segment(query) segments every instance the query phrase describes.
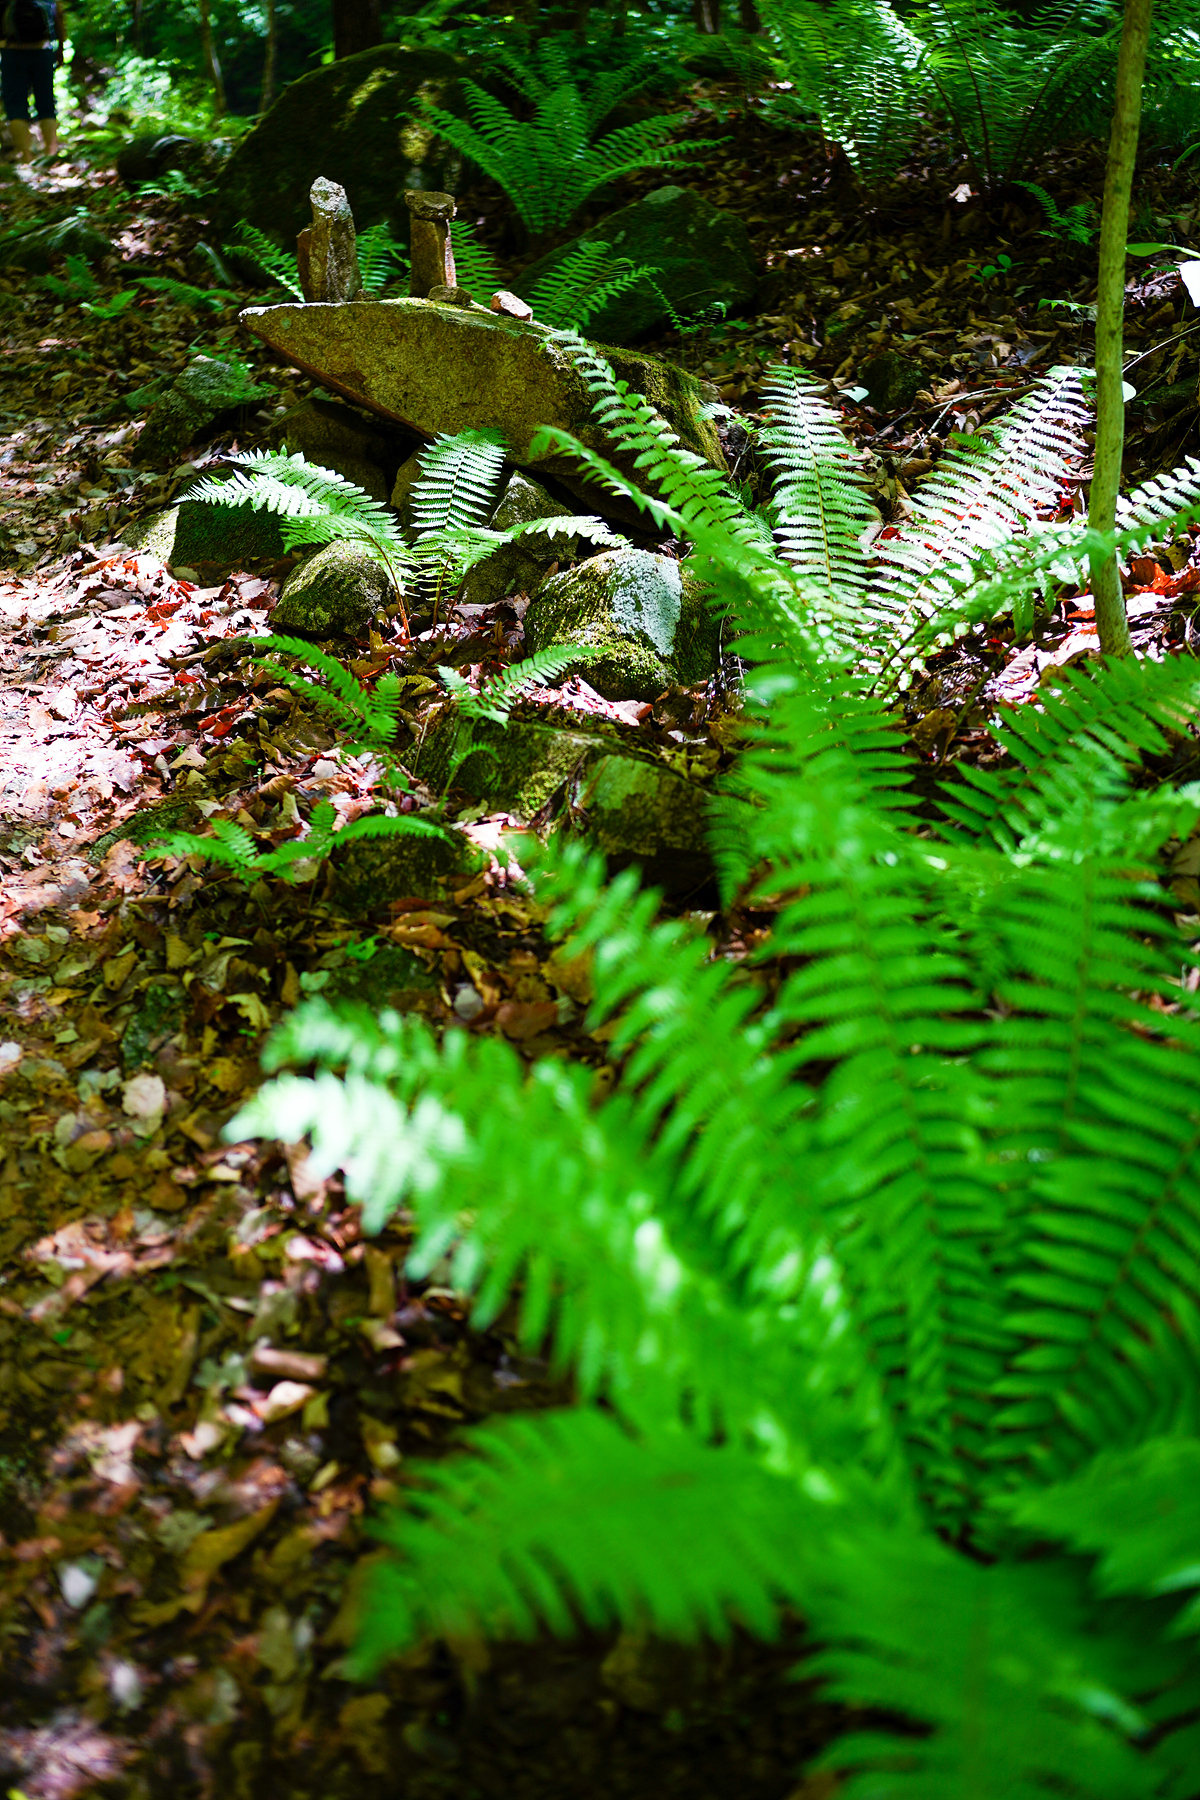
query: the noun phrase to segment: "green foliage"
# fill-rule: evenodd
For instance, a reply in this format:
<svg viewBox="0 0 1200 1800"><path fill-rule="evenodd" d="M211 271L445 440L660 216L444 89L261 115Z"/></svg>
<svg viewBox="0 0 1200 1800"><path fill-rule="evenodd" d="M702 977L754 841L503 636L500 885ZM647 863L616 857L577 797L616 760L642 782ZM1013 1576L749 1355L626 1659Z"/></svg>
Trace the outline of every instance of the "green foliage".
<svg viewBox="0 0 1200 1800"><path fill-rule="evenodd" d="M369 755L376 759L385 789L405 790L408 784L394 752L401 691L399 679L390 671L379 678L373 690L366 689L343 665L314 646L278 633L256 640L249 654L261 659L264 672L330 719L341 733L340 750L346 755ZM233 821L213 819L211 837L174 830L147 844L153 854L180 856L196 855L230 868L245 881L271 874L290 882L310 880L318 867L340 845L365 838L414 836L446 838L448 833L435 822L412 814L372 813L337 828L335 808L323 799L314 809L307 833L261 852L247 829ZM316 670L324 684L313 681L271 655L283 654Z"/></svg>
<svg viewBox="0 0 1200 1800"><path fill-rule="evenodd" d="M140 184L137 190L137 197L142 200L161 198L183 202L203 199L206 189L190 179L183 170L172 169Z"/></svg>
<svg viewBox="0 0 1200 1800"><path fill-rule="evenodd" d="M589 1070L550 1058L528 1067L501 1041L434 1034L423 1020L309 1004L275 1033L265 1062L283 1072L229 1125L231 1135L311 1136L317 1172L342 1168L373 1232L401 1205L413 1216L415 1279L450 1257L450 1279L485 1328L518 1293L517 1337L575 1373L578 1404L550 1416L494 1420L465 1434L465 1453L428 1466L378 1528L389 1553L371 1585L357 1666L364 1672L423 1635L519 1634L606 1624L723 1636L732 1618L769 1635L785 1603L805 1615L822 1650L806 1667L836 1698L877 1715L827 1753L849 1800L1191 1794L1200 1782L1195 1633L1200 1597L1190 1499L1200 1451L1200 1027L1186 1012L1162 1013L1189 959L1155 876L1161 851L1200 823L1200 790L1151 773L1200 708L1200 669L1184 658L1074 672L1001 731L1005 761L918 789L872 666L900 613L864 605L851 550L859 490L819 397L791 370L772 377L768 451L780 484L780 555L761 526L579 339L573 344L611 431L665 492L643 509L693 543L720 605L740 620L753 736L713 821L722 879L772 909L770 1002L684 920L658 918L658 897L579 847L521 854L565 956L590 956L596 998L588 1028L609 1024L617 1084L598 1102ZM1083 538L1027 531L1079 401L1062 370L989 438L948 458L888 577L913 602L947 587L980 607ZM1200 504L1200 465L1131 500L1127 541ZM591 473L636 496L619 470L575 446Z"/></svg>
<svg viewBox="0 0 1200 1800"><path fill-rule="evenodd" d="M302 301L304 297L295 254L285 250L271 241L261 230L242 219L235 229L234 241L223 246L225 254L236 261L247 260L296 299Z"/></svg>
<svg viewBox="0 0 1200 1800"><path fill-rule="evenodd" d="M63 302L93 301L99 290L98 283L87 257L72 252L65 259L66 274L62 278L51 273L35 278L35 284ZM137 297L131 291L130 300Z"/></svg>
<svg viewBox="0 0 1200 1800"><path fill-rule="evenodd" d="M765 0L759 9L793 85L795 104L817 115L824 137L842 147L858 174L869 183L894 173L909 154L920 125L913 112L915 95L920 91L919 71L924 43L886 0Z"/></svg>
<svg viewBox="0 0 1200 1800"><path fill-rule="evenodd" d="M591 318L619 295L644 284L660 295L674 323L679 324L676 313L652 279L660 272L656 266L634 264L630 258L615 257L609 244L600 241L581 244L536 282L527 297L536 319L552 327L583 331Z"/></svg>
<svg viewBox="0 0 1200 1800"><path fill-rule="evenodd" d="M457 284L465 289L478 304L489 305L492 295L505 285L505 280L490 251L479 242L469 221L456 219L452 227L452 241Z"/></svg>
<svg viewBox="0 0 1200 1800"><path fill-rule="evenodd" d="M356 246L363 291L369 294L379 294L406 275L409 268L409 260L400 242L395 239L386 222L369 227L356 235Z"/></svg>
<svg viewBox="0 0 1200 1800"><path fill-rule="evenodd" d="M686 149L666 147L675 123L670 116L660 116L614 130L593 142L597 129L618 98L629 92L626 74L618 70L581 89L573 79L560 42L547 38L526 58L499 51L492 60L533 111L532 119L523 120L470 79L463 82L471 123L434 106L427 115L431 127L504 189L530 233L538 235L563 227L594 191L623 175L644 167L680 167L709 145L692 145Z"/></svg>
<svg viewBox="0 0 1200 1800"><path fill-rule="evenodd" d="M207 289L169 277L148 276L138 278L138 285L153 293L157 293L189 310L224 311L228 306L240 304L240 297L236 292L223 288Z"/></svg>
<svg viewBox="0 0 1200 1800"><path fill-rule="evenodd" d="M1051 144L1083 128L1097 117L1097 95L1111 80L1116 51L1113 15L1105 0L1079 0L1075 5L1050 6L1028 22L1019 22L996 0L938 0L902 14L887 0L765 0L760 9L801 105L816 114L826 137L841 145L860 176L869 183L889 176L909 157L924 130L923 112L931 106L945 114L984 187L994 188L1009 180Z"/></svg>
<svg viewBox="0 0 1200 1800"><path fill-rule="evenodd" d="M230 479L208 477L189 490L189 500L228 506L244 505L279 516L284 546L289 549L353 540L388 572L398 597L402 597L408 563L407 549L390 510L338 473L307 462L302 452L290 454L283 452L257 451L233 454L230 459L241 467Z"/></svg>
<svg viewBox="0 0 1200 1800"><path fill-rule="evenodd" d="M1018 181L1016 185L1023 187L1036 198L1046 215L1047 227L1038 235L1088 246L1096 233L1096 207L1092 201L1086 200L1074 203L1063 212L1052 197L1043 187L1028 181Z"/></svg>
<svg viewBox="0 0 1200 1800"><path fill-rule="evenodd" d="M477 694L460 672L449 666L439 665L438 672L457 709L459 721L447 768L444 790L448 790L457 772L471 755L481 754L497 761L497 754L492 746L475 742L474 725L481 720L507 726L513 706L534 687L555 679L568 667L597 653L589 646L554 645L486 680Z"/></svg>

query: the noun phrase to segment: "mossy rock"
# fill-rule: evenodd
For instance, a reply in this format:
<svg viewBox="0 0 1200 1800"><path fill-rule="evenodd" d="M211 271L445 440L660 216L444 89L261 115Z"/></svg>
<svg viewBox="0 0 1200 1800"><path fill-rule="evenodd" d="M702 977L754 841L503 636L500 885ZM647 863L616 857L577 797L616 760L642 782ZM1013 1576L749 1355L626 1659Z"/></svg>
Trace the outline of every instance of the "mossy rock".
<svg viewBox="0 0 1200 1800"><path fill-rule="evenodd" d="M246 507L230 507L186 501L127 528L121 536L128 547L158 556L169 567L195 568L206 565L228 568L240 567L257 560L277 561L285 552L278 519L273 515Z"/></svg>
<svg viewBox="0 0 1200 1800"><path fill-rule="evenodd" d="M388 1005L402 1011L412 1010L441 990L438 980L413 953L399 946L383 945L367 960L348 959L342 966L331 972L329 983L320 990L327 999L359 1001L377 1011Z"/></svg>
<svg viewBox="0 0 1200 1800"><path fill-rule="evenodd" d="M289 574L272 617L272 629L323 638L333 635L358 637L367 631L372 620L385 608L395 593L387 570L358 543L337 540L322 547Z"/></svg>
<svg viewBox="0 0 1200 1800"><path fill-rule="evenodd" d="M434 838L400 835L393 837L361 839L335 849L331 858L336 902L353 916L370 914L382 903L401 898L439 896L465 883L483 864L483 859L465 840L452 836L450 842Z"/></svg>
<svg viewBox="0 0 1200 1800"><path fill-rule="evenodd" d="M100 863L116 842L127 841L140 845L173 830L199 830L203 828L203 819L194 799L186 795L173 795L157 804L140 811L95 839L87 848L86 854L91 861Z"/></svg>
<svg viewBox="0 0 1200 1800"><path fill-rule="evenodd" d="M297 232L311 223L309 192L315 178L323 176L344 187L358 228L386 222L406 240L409 220L402 196L406 188L443 188L453 152L420 121L422 100L445 103L461 65L447 53L390 43L335 61L289 84L269 111L239 143L219 175L211 212L221 231L230 233L242 218L292 249Z"/></svg>
<svg viewBox="0 0 1200 1800"><path fill-rule="evenodd" d="M703 856L707 851L707 791L657 763L611 754L594 763L572 797L575 810L585 818L587 831L599 848L611 856L641 858L672 850Z"/></svg>
<svg viewBox="0 0 1200 1800"><path fill-rule="evenodd" d="M501 431L514 463L536 478L551 476L583 501L584 509L645 527L645 517L633 503L590 484L573 456L532 446L543 425L560 427L612 460L635 481L651 487L631 450L609 438L594 411L594 395L568 350L546 327L477 308L468 309L416 297L369 304L283 304L245 309L240 321L279 357L310 373L330 390L428 439L484 427ZM676 365L643 353L602 346L617 376L660 411L683 444L725 475L728 471L715 426L705 410L716 390Z"/></svg>
<svg viewBox="0 0 1200 1800"><path fill-rule="evenodd" d="M455 789L526 818L536 814L557 791L583 771L592 761L611 752L615 741L602 733L511 718L506 727L487 720L471 722L473 752L459 766L452 777ZM412 771L436 792L444 787L456 747L461 721L451 706L430 726Z"/></svg>
<svg viewBox="0 0 1200 1800"><path fill-rule="evenodd" d="M719 653L719 625L705 601L704 585L688 570L670 558L635 549L609 550L541 584L524 618L526 645L534 653L555 644L579 644L593 651L566 672L583 676L598 692L613 700L653 699L671 684L687 686L708 679L716 669Z"/></svg>
<svg viewBox="0 0 1200 1800"><path fill-rule="evenodd" d="M269 396L271 389L248 382L243 368L201 354L180 373L153 406L135 449L135 460L140 463L170 462L178 457L184 449L210 431L224 416L239 412Z"/></svg>
<svg viewBox="0 0 1200 1800"><path fill-rule="evenodd" d="M893 350L887 350L872 358L861 367L860 376L871 405L881 413L890 416L907 411L912 405L919 390L926 385L928 377L921 365Z"/></svg>

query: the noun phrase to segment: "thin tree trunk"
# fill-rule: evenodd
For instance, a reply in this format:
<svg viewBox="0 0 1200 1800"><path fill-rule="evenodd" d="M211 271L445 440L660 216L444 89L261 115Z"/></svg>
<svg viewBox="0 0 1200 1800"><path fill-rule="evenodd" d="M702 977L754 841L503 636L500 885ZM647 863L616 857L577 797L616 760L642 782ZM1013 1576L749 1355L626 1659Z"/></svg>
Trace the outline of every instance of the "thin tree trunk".
<svg viewBox="0 0 1200 1800"><path fill-rule="evenodd" d="M614 37L622 37L626 35L628 10L628 0L617 0L613 10L614 15L612 33Z"/></svg>
<svg viewBox="0 0 1200 1800"><path fill-rule="evenodd" d="M1152 0L1126 0L1104 195L1100 240L1096 330L1096 389L1097 421L1094 471L1090 494L1089 525L1100 532L1114 529L1124 441L1123 332L1126 256L1131 191L1136 157L1143 81L1148 45ZM1128 656L1131 644L1116 555L1091 559L1090 570L1097 630L1102 654Z"/></svg>
<svg viewBox="0 0 1200 1800"><path fill-rule="evenodd" d="M753 0L739 0L739 16L742 29L749 33L760 33L762 29L762 24Z"/></svg>
<svg viewBox="0 0 1200 1800"><path fill-rule="evenodd" d="M717 35L720 31L720 0L693 0L693 16L697 31L705 35Z"/></svg>
<svg viewBox="0 0 1200 1800"><path fill-rule="evenodd" d="M214 100L214 117L222 117L226 110L226 98L221 69L213 38L209 0L199 0L199 14L202 54L212 84Z"/></svg>
<svg viewBox="0 0 1200 1800"><path fill-rule="evenodd" d="M136 53L141 56L143 52L143 23L144 11L143 0L132 0L131 9L132 22L131 29L131 34L133 46Z"/></svg>
<svg viewBox="0 0 1200 1800"><path fill-rule="evenodd" d="M380 14L380 0L333 0L334 53L337 61L382 43L382 30Z"/></svg>
<svg viewBox="0 0 1200 1800"><path fill-rule="evenodd" d="M264 114L273 103L276 96L277 72L277 52L278 42L276 0L266 0L266 14L267 28L263 77L259 111Z"/></svg>

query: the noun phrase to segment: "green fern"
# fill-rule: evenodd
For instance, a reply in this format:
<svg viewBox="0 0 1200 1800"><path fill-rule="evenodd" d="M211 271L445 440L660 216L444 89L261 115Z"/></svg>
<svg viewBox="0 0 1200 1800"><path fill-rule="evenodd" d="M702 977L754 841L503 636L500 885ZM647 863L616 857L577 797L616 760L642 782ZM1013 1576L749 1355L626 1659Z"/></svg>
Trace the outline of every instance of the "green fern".
<svg viewBox="0 0 1200 1800"><path fill-rule="evenodd" d="M296 256L277 245L260 230L243 219L239 221L235 231L235 241L223 245L224 253L236 261L243 260L250 262L297 300L303 301L304 297L300 281Z"/></svg>
<svg viewBox="0 0 1200 1800"><path fill-rule="evenodd" d="M357 233L356 244L362 291L369 294L378 294L408 273L409 260L400 242L394 238L387 223L380 223Z"/></svg>
<svg viewBox="0 0 1200 1800"><path fill-rule="evenodd" d="M240 304L240 297L234 292L227 289L205 289L167 277L144 277L138 277L138 285L154 293L160 293L177 304L192 310L202 309L212 311L221 311L231 305Z"/></svg>
<svg viewBox="0 0 1200 1800"><path fill-rule="evenodd" d="M867 581L867 565L860 541L873 518L857 459L830 407L820 399L820 388L797 370L775 365L769 372L762 389L763 405L771 420L760 436L776 479L774 506L781 522L778 533L781 553L792 566L810 573L831 592L863 592Z"/></svg>
<svg viewBox="0 0 1200 1800"><path fill-rule="evenodd" d="M256 451L233 454L230 459L240 467L230 479L207 477L188 492L191 500L225 506L249 505L253 511L266 511L280 517L284 547L290 549L341 541L355 541L387 571L401 604L411 560L392 512L338 473L307 462L302 452L283 452Z"/></svg>
<svg viewBox="0 0 1200 1800"><path fill-rule="evenodd" d="M1087 246L1096 234L1096 205L1090 201L1076 202L1062 212L1053 198L1044 188L1032 182L1023 180L1016 183L1032 194L1042 208L1048 225L1039 235L1057 240L1064 240Z"/></svg>
<svg viewBox="0 0 1200 1800"><path fill-rule="evenodd" d="M571 78L559 47L547 40L529 60L498 52L493 60L524 100L533 106L533 118L522 121L502 103L468 78L462 83L471 122L435 107L426 114L431 127L504 189L528 230L537 236L562 227L597 189L639 168L682 166L712 144L667 147L676 121L662 116L614 130L593 143L596 128L615 102L621 77L610 75L591 85L586 96Z"/></svg>
<svg viewBox="0 0 1200 1800"><path fill-rule="evenodd" d="M599 1104L589 1070L548 1057L527 1068L507 1044L400 1018L304 1007L273 1038L265 1064L283 1071L230 1123L230 1135L311 1136L314 1171L342 1170L372 1232L403 1206L413 1219L412 1278L442 1265L484 1329L517 1297L517 1339L574 1374L578 1404L546 1418L493 1420L420 1475L380 1527L389 1554L372 1575L356 1667L363 1673L424 1635L529 1634L593 1624L723 1636L733 1619L769 1635L785 1604L802 1613L823 1650L806 1665L833 1697L876 1716L826 1753L848 1800L1186 1796L1200 1785L1194 1640L1200 1595L1190 1510L1200 1406L1200 1025L1162 1010L1188 957L1155 880L1160 852L1200 822L1200 787L1157 778L1169 740L1200 717L1200 671L1193 660L1119 663L1090 680L1076 672L1005 730L1006 765L947 776L935 823L873 669L889 611L879 607L863 642L830 606L848 550L852 486L790 564L722 482L583 344L574 345L610 436L664 492L642 506L693 544L720 605L739 620L751 738L719 804L713 833L724 884L771 911L766 999L684 919L660 919L657 896L579 847L521 852L553 939L590 962L596 997L586 1027L605 1028L619 1077ZM990 485L1013 528L1026 532L1076 400L1058 376L1010 430L948 467L894 581L920 588L982 541L994 591L1007 578L995 530L975 516ZM798 507L846 468L811 389L778 377L771 454ZM1152 530L1156 507L1192 504L1193 470L1138 500L1131 533ZM642 492L616 465L576 448L585 466L631 496ZM952 536L953 494L964 500L963 538Z"/></svg>
<svg viewBox="0 0 1200 1800"><path fill-rule="evenodd" d="M825 138L841 147L858 174L868 183L886 178L904 163L921 130L919 105L928 85L921 68L925 48L921 39L886 0L768 0L759 8L794 88L793 101L816 115Z"/></svg>
<svg viewBox="0 0 1200 1800"><path fill-rule="evenodd" d="M455 220L452 228L452 242L457 284L468 292L479 305L489 306L494 293L505 286L504 278L490 251L478 241L468 220Z"/></svg>
<svg viewBox="0 0 1200 1800"><path fill-rule="evenodd" d="M590 319L618 296L644 284L657 293L673 315L674 311L652 279L660 272L654 265L636 265L628 258L614 256L608 243L597 241L580 244L534 285L527 300L538 320L552 327L583 331Z"/></svg>

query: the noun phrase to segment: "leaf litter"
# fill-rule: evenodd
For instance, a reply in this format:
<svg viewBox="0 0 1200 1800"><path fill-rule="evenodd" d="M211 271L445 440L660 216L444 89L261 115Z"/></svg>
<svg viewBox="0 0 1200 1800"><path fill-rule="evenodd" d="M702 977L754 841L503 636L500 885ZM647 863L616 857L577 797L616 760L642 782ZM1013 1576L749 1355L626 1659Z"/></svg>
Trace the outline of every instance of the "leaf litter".
<svg viewBox="0 0 1200 1800"><path fill-rule="evenodd" d="M707 1651L650 1680L631 1646L427 1647L358 1689L339 1672L369 1560L369 1509L403 1492L410 1458L435 1451L462 1422L564 1396L544 1364L519 1354L503 1319L480 1335L440 1279L409 1283L403 1216L368 1245L338 1179L314 1175L302 1145L224 1143L222 1126L255 1087L263 1036L305 993L351 994L509 1038L522 1053L581 1056L611 1080L606 1033L586 1033L587 970L546 952L538 912L493 857L458 889L346 913L330 880L246 887L222 871L147 855L130 822L148 813L167 826L229 817L268 845L289 836L319 797L347 821L374 804L378 772L367 758L338 760L329 726L241 653L268 625L288 561L203 577L124 546L121 531L271 421L266 409L164 473L133 466L144 389L235 332L157 297L102 327L73 312L0 276L12 410L0 462L9 573L0 579L0 1770L28 1800L70 1800L93 1791L348 1795L380 1777L412 1797L498 1793L701 1791L679 1775L676 1736L766 1800L823 1740L822 1709L783 1676L799 1640ZM719 115L732 141L699 184L745 218L768 276L758 317L654 346L711 377L731 411L725 439L740 480L756 479L744 429L766 364L786 355L849 391L865 359L900 346L929 377L906 416L891 420L846 397L846 424L870 451L882 517L902 516L909 482L934 465L950 434L985 422L1050 361L1087 354L1088 268L1081 257L1066 317L979 270L1036 245L1036 206L1007 202L998 229L965 182L936 195L930 170L910 170L873 202L846 205L819 149L769 129L733 88L706 81L693 90L698 135ZM1022 645L1003 624L936 657L907 705L914 768L996 755L990 722L1096 646L1087 595L1075 594ZM728 765L739 720L722 684L613 704L577 678L522 704L517 716L580 715L680 772L708 779ZM1195 354L1178 277L1156 273L1130 288L1130 328L1150 370L1130 449L1138 476L1177 460L1195 429ZM412 646L372 636L350 659L361 679L402 671L414 738L437 717L437 664L452 661L475 686L522 654L521 603L459 610ZM104 173L63 163L13 205L85 203L106 218L120 252L102 288L141 267L188 275L198 226L166 207L123 202ZM1132 562L1127 580L1136 646L1157 656L1192 647L1200 555L1197 531ZM741 962L768 937L769 913L712 918L715 951ZM1088 152L1058 152L1046 180L1062 204L1099 189ZM459 827L487 853L510 821L452 793ZM1181 846L1172 875L1179 903L1200 911L1194 846ZM286 405L312 385L240 345ZM756 1761L748 1767L738 1710L754 1709ZM1179 206L1160 170L1154 205ZM1078 506L1082 462L1063 508Z"/></svg>

